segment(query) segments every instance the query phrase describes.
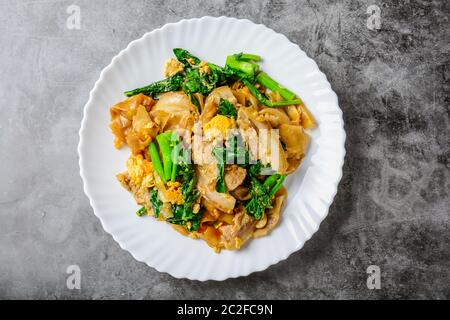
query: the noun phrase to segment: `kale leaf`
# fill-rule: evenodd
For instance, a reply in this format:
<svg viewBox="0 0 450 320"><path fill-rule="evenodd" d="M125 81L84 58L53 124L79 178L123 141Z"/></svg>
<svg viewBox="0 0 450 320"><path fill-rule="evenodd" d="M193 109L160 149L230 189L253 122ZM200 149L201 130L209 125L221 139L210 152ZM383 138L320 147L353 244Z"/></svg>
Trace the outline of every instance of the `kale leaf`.
<svg viewBox="0 0 450 320"><path fill-rule="evenodd" d="M245 205L246 213L248 214L257 220L261 219L262 216L266 209L272 208L272 201L275 194L281 187L285 179L285 175L282 175L277 173L269 177L262 183L255 177L251 175L250 176L251 181L249 190L252 197L250 201Z"/></svg>
<svg viewBox="0 0 450 320"><path fill-rule="evenodd" d="M224 159L225 149L222 147L215 147L213 150L213 155L216 157L217 161L217 166L218 172L216 182L216 191L221 193L225 193L226 191L226 187L224 177L225 162Z"/></svg>
<svg viewBox="0 0 450 320"><path fill-rule="evenodd" d="M191 70L187 71L182 87L183 90L186 94L201 93L205 95L209 94L216 86L216 82L211 75L207 73L203 74L201 73L199 68L192 68Z"/></svg>
<svg viewBox="0 0 450 320"><path fill-rule="evenodd" d="M246 209L246 213L253 217L257 220L261 219L265 209L272 207L272 202L265 189L262 183L258 179L251 177L251 183L249 191L252 198L245 207Z"/></svg>
<svg viewBox="0 0 450 320"><path fill-rule="evenodd" d="M184 65L185 69L189 70L191 67L200 64L201 60L198 58L192 55L191 53L184 49L180 48L174 48L173 51L174 54L178 60L180 62Z"/></svg>
<svg viewBox="0 0 450 320"><path fill-rule="evenodd" d="M160 211L162 205L162 201L158 199L158 193L157 189L152 189L149 191L150 197L150 203L153 209L154 213L154 217L157 218L159 217Z"/></svg>
<svg viewBox="0 0 450 320"><path fill-rule="evenodd" d="M175 48L173 51L178 60L183 64L185 72L181 87L184 92L189 95L195 93L201 93L205 95L209 94L213 89L228 82L231 78L235 76L231 69L221 67L212 63L203 62L186 50L181 48Z"/></svg>
<svg viewBox="0 0 450 320"><path fill-rule="evenodd" d="M194 213L193 210L193 206L200 195L199 191L195 189L197 181L193 164L189 164L183 157L180 157L179 168L178 172L182 177L181 191L184 203L182 204L173 204L172 209L173 217L168 218L167 221L173 224L186 226L187 230L191 232L195 231L199 228L202 215L202 212Z"/></svg>
<svg viewBox="0 0 450 320"><path fill-rule="evenodd" d="M221 98L220 101L218 108L218 112L220 115L224 115L230 118L236 119L237 115L237 111L233 104L228 101L228 100Z"/></svg>
<svg viewBox="0 0 450 320"><path fill-rule="evenodd" d="M124 93L127 97L130 97L142 93L153 98L159 94L172 91L177 91L182 85L184 77L181 73L177 73L169 78L155 82L147 86L128 91Z"/></svg>

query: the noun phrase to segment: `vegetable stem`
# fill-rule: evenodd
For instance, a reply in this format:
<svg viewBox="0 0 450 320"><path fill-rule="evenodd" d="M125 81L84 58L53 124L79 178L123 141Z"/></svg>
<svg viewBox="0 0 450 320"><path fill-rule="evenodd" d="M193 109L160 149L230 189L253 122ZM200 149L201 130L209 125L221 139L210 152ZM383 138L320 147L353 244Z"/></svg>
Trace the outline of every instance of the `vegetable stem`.
<svg viewBox="0 0 450 320"><path fill-rule="evenodd" d="M145 207L141 207L137 212L136 210L136 215L140 217L146 214L147 213L147 209Z"/></svg>
<svg viewBox="0 0 450 320"><path fill-rule="evenodd" d="M241 60L250 61L254 61L256 62L261 61L261 56L253 54L245 53L239 53L234 55L236 59Z"/></svg>
<svg viewBox="0 0 450 320"><path fill-rule="evenodd" d="M270 77L265 73L266 72L260 71L256 77L256 81L265 87L269 89L274 92L278 92L284 99L289 100L294 100L295 98L295 94L286 88Z"/></svg>
<svg viewBox="0 0 450 320"><path fill-rule="evenodd" d="M181 86L183 80L183 76L179 73L168 78L158 81L151 84L147 86L124 92L125 96L130 97L142 93L148 96L154 97L158 94L178 90Z"/></svg>
<svg viewBox="0 0 450 320"><path fill-rule="evenodd" d="M148 148L152 163L155 170L163 181L165 184L166 182L163 166L155 143L151 141Z"/></svg>
<svg viewBox="0 0 450 320"><path fill-rule="evenodd" d="M264 181L263 185L267 191L271 190L272 186L276 183L281 176L280 174L273 174Z"/></svg>
<svg viewBox="0 0 450 320"><path fill-rule="evenodd" d="M173 161L172 163L172 150L171 145L172 133L170 132L164 132L166 133L159 134L156 138L156 139L158 143L162 158L163 163L164 177L166 181L169 181L171 178Z"/></svg>
<svg viewBox="0 0 450 320"><path fill-rule="evenodd" d="M234 55L229 55L226 60L226 64L229 68L240 71L252 77L254 77L255 73L258 69L259 68L257 64L250 62L242 60L238 60Z"/></svg>
<svg viewBox="0 0 450 320"><path fill-rule="evenodd" d="M251 94L255 96L261 103L269 107L276 107L280 106L295 105L303 103L300 99L290 100L281 101L277 102L273 102L271 101L267 98L247 80L245 79L242 80L245 86L247 86Z"/></svg>
<svg viewBox="0 0 450 320"><path fill-rule="evenodd" d="M172 182L176 180L178 173L178 160L180 149L178 138L175 134L173 137L175 142L175 146L173 147L171 155L172 155L172 163L173 161L171 176L171 180ZM176 140L174 139L177 138Z"/></svg>
<svg viewBox="0 0 450 320"><path fill-rule="evenodd" d="M290 105L297 105L302 103L302 100L298 99L294 99L296 100L288 100L275 102L271 102L270 108L271 107L287 106Z"/></svg>
<svg viewBox="0 0 450 320"><path fill-rule="evenodd" d="M278 180L269 192L269 197L272 198L275 194L281 187L284 182L286 176L284 175L279 175L279 179Z"/></svg>

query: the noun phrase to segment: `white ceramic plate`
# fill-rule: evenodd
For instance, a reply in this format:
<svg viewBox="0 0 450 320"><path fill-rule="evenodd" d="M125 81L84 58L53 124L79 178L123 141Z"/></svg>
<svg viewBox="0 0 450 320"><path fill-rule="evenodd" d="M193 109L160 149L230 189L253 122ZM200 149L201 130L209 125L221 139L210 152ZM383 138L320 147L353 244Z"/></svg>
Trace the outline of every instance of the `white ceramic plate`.
<svg viewBox="0 0 450 320"><path fill-rule="evenodd" d="M80 173L84 184L84 190L89 199L95 214L100 220L106 232L110 233L122 248L130 252L135 258L162 272L166 272L175 277L202 280L218 280L247 275L253 272L262 270L286 258L301 247L318 229L321 222L326 216L337 190L342 174L345 136L342 115L337 98L326 78L312 59L308 58L303 51L284 36L262 25L255 24L250 21L224 17L205 17L167 24L161 28L145 34L141 39L131 42L126 49L119 53L102 72L91 93L85 108L80 131L79 154ZM122 188L114 175L125 170L125 162L130 152L126 147L118 151L113 146L113 136L109 128L109 107L124 99L123 92L163 78L162 72L163 66L175 47L182 47L204 60L223 65L228 54L246 51L263 56L262 69L301 97L318 122L318 128L311 132L312 142L306 157L299 168L286 182L289 194L280 224L268 236L253 240L240 251L223 251L218 255L201 240L192 240L174 231L170 225L150 218L139 218L134 214L138 207L129 193Z"/></svg>

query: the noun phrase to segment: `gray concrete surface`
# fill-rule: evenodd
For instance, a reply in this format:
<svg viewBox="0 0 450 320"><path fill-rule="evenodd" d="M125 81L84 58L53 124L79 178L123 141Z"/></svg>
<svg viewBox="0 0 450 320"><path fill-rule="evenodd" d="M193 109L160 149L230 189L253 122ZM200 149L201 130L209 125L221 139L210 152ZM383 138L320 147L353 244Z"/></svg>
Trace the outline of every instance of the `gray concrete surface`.
<svg viewBox="0 0 450 320"><path fill-rule="evenodd" d="M0 99L0 298L88 299L141 299L188 298L211 299L234 298L301 299L450 298L449 169L449 93L450 1L384 1L376 0L356 1L283 1L279 0L249 1L224 0L218 1L92 1L84 0L56 1L10 1L0 0ZM76 149L83 106L100 72L122 48L146 32L170 22L206 15L224 15L247 18L283 33L315 59L327 76L338 95L344 114L348 139L344 174L337 197L320 229L299 253L263 272L222 282L199 282L175 279L136 261L106 234L92 211L82 190ZM69 290L66 286L66 267L73 264L79 265L82 272L81 290ZM377 264L381 270L381 290L369 290L366 285L366 267ZM66 29L67 8L72 3L81 8L81 30ZM381 10L381 29L372 31L366 27L368 5L377 4Z"/></svg>

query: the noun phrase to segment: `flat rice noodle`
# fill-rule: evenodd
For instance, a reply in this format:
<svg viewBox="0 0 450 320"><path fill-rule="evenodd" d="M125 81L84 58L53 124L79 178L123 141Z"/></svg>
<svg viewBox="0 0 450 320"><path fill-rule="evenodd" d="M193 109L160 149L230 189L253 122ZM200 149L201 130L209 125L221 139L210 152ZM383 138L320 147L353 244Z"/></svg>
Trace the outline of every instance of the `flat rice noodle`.
<svg viewBox="0 0 450 320"><path fill-rule="evenodd" d="M236 107L237 101L231 90L228 86L223 86L213 90L207 97L205 101L203 110L200 118L203 124L207 123L217 114L220 101L222 99L228 100L231 103Z"/></svg>
<svg viewBox="0 0 450 320"><path fill-rule="evenodd" d="M268 122L272 128L277 128L282 124L288 124L291 122L288 116L284 110L283 109L269 108L263 108L263 109L259 111L259 117L256 119Z"/></svg>
<svg viewBox="0 0 450 320"><path fill-rule="evenodd" d="M143 140L147 140L143 136L143 132L137 132L132 130L133 120L139 110L149 111L151 107L156 102L151 98L142 94L138 94L118 103L110 108L110 127L115 137L114 146L119 149L124 144L128 144L127 139L130 132L133 132L132 137L128 139L132 145L132 149L133 153L137 153L139 148L141 148L138 139ZM140 112L139 119L143 116L142 112ZM147 134L151 134L151 132L147 132Z"/></svg>
<svg viewBox="0 0 450 320"><path fill-rule="evenodd" d="M284 124L280 126L279 131L281 141L285 144L287 156L288 158L301 159L305 152L308 146L310 141L310 137L303 131L302 127L294 125Z"/></svg>
<svg viewBox="0 0 450 320"><path fill-rule="evenodd" d="M191 130L197 113L188 96L183 92L169 92L161 95L157 103L153 107L150 112L150 115L155 122L161 127L161 131L173 130L178 128Z"/></svg>

